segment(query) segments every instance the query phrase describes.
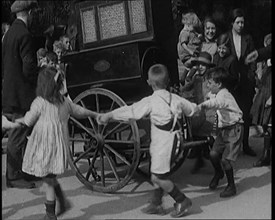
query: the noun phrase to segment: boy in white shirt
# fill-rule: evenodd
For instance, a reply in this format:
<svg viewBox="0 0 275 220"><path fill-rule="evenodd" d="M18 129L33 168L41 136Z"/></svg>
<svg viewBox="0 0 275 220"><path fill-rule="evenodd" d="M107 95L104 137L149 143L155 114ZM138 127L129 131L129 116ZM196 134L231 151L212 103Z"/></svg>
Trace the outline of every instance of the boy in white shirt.
<svg viewBox="0 0 275 220"><path fill-rule="evenodd" d="M175 94L173 94L166 90L169 83L169 77L167 68L161 64L156 64L149 68L147 81L153 90L153 94L129 106L124 106L105 114L101 114L97 119L99 123L107 123L110 119L123 121L138 120L149 115L151 123L151 140L150 147L151 165L150 169L151 173L151 179L155 187L153 197L148 207L147 207L142 211L148 214L157 214L161 215L165 214L162 204L162 199L164 192L168 193L176 202L174 205L175 209L171 214L172 217L180 217L184 215L192 205L191 200L182 193L168 177L171 161L171 155L175 138L178 131L175 130L175 119L180 118L183 114L187 116L192 116L197 106L197 105Z"/></svg>
<svg viewBox="0 0 275 220"><path fill-rule="evenodd" d="M236 190L233 171L232 162L236 161L236 160L241 148L243 135L243 120L242 118L243 114L233 96L228 90L227 88L231 83L231 79L229 74L224 68L218 67L209 72L208 77L208 86L211 93L216 94L216 96L198 105L198 109L206 109L213 108L217 110L218 120L218 129L217 136L215 140L214 144L210 152L210 160L215 170L215 174L209 185L209 189L216 189L218 185L219 180L223 178L225 172L228 182L228 184L224 190L224 191L220 193L220 197L228 197L232 196L236 194Z"/></svg>

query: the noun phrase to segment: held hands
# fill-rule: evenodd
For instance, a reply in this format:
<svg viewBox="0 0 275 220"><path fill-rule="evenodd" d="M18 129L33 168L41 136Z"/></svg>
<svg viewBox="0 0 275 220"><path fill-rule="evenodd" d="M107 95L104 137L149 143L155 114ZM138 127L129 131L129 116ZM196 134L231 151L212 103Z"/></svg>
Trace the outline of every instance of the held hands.
<svg viewBox="0 0 275 220"><path fill-rule="evenodd" d="M202 105L200 104L198 105L196 105L195 109L195 113L198 112L202 111L203 109Z"/></svg>
<svg viewBox="0 0 275 220"><path fill-rule="evenodd" d="M96 118L98 124L103 124L103 125L108 123L111 118L111 113L106 113L104 114L98 114Z"/></svg>
<svg viewBox="0 0 275 220"><path fill-rule="evenodd" d="M258 52L255 50L253 51L247 55L247 57L245 59L245 64L248 64L257 60L258 56Z"/></svg>
<svg viewBox="0 0 275 220"><path fill-rule="evenodd" d="M197 112L200 111L204 111L205 109L205 105L204 107L203 103L200 104L195 107L195 111Z"/></svg>
<svg viewBox="0 0 275 220"><path fill-rule="evenodd" d="M8 120L5 116L2 115L2 131L5 131L11 129L18 128L22 126L20 122L19 124L16 120L16 122L12 122Z"/></svg>

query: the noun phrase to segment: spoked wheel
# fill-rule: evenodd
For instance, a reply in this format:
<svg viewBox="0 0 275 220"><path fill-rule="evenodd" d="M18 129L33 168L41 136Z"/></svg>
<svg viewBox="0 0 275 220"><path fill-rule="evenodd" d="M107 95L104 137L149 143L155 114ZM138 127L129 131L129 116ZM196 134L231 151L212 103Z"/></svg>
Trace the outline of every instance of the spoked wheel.
<svg viewBox="0 0 275 220"><path fill-rule="evenodd" d="M178 125L181 129L182 133L181 132L180 136L177 136L177 139L181 138L180 142L176 145L174 145L172 156L172 160L170 172L171 174L177 171L181 166L184 162L189 152L189 148L186 148L185 145L188 142L192 140L191 126L190 123L191 123L189 118L185 117L182 117L184 118L179 121L178 120Z"/></svg>
<svg viewBox="0 0 275 220"><path fill-rule="evenodd" d="M114 192L124 187L132 177L138 165L140 154L140 146L138 128L136 122L118 122L112 121L105 125L98 125L95 119L90 118L86 119L76 119L72 117L70 119L70 133L71 145L69 162L72 168L75 170L77 178L86 186L94 191L101 192ZM77 104L94 111L101 113L108 112L122 106L126 105L122 99L112 92L108 90L100 88L96 88L87 90L77 96L73 101Z"/></svg>

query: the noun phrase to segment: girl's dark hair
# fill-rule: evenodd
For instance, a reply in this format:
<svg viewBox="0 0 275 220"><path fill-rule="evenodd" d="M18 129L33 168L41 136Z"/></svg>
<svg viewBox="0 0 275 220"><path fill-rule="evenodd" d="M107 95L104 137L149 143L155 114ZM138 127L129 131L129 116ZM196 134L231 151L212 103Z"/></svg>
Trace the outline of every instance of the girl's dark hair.
<svg viewBox="0 0 275 220"><path fill-rule="evenodd" d="M63 103L64 99L65 98L61 95L60 91L63 85L63 81L62 74L59 74L57 78L56 79L56 75L58 72L57 68L52 67L42 67L39 72L38 78L37 82L36 95L41 97L53 104L59 104Z"/></svg>
<svg viewBox="0 0 275 220"><path fill-rule="evenodd" d="M230 16L231 20L231 23L235 23L233 22L235 21L237 17L245 17L244 11L240 8L235 8L237 9L233 9L231 13L231 18Z"/></svg>
<svg viewBox="0 0 275 220"><path fill-rule="evenodd" d="M216 26L217 26L215 21L212 17L208 16L206 16L203 21L203 27L205 27L206 23L209 22L215 25Z"/></svg>
<svg viewBox="0 0 275 220"><path fill-rule="evenodd" d="M214 79L212 80L216 83L221 83L223 87L228 89L231 90L232 82L233 79L226 69L223 67L216 67L211 69L210 69L207 74L207 79Z"/></svg>

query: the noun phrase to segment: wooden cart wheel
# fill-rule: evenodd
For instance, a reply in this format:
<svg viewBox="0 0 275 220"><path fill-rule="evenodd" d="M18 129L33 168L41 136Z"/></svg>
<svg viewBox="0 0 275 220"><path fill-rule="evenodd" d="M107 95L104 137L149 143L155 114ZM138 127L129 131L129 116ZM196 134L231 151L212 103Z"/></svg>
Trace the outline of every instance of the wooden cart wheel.
<svg viewBox="0 0 275 220"><path fill-rule="evenodd" d="M179 145L174 146L172 158L173 158L172 161L171 165L170 174L171 174L177 171L181 166L185 160L188 154L189 150L190 149L185 148L185 143L191 141L192 139L191 127L191 123L190 118L184 117L182 117L184 118L180 120L182 121L178 121L178 124L181 128L182 132L181 139L182 137L181 144Z"/></svg>
<svg viewBox="0 0 275 220"><path fill-rule="evenodd" d="M77 178L86 186L94 191L111 193L123 188L129 181L132 177L138 165L140 154L140 140L138 132L138 128L136 122L132 122L128 123L111 121L106 125L98 125L95 119L90 118L86 119L76 119L72 117L70 119L70 136L71 144L69 162L70 165L76 173ZM108 90L100 88L93 88L85 91L77 96L73 101L78 104L91 110L102 113L107 112L122 106L126 105L122 99L112 92Z"/></svg>

